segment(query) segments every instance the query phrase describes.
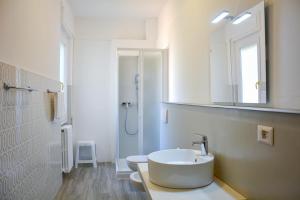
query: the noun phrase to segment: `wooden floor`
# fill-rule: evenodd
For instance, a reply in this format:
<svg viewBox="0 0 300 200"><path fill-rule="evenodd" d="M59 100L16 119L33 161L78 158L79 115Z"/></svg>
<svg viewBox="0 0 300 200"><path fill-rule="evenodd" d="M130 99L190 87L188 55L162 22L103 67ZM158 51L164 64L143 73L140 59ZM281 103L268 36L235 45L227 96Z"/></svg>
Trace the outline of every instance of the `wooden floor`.
<svg viewBox="0 0 300 200"><path fill-rule="evenodd" d="M137 191L130 183L129 180L118 180L115 173L115 165L111 163L102 163L98 165L97 169L89 166L87 167L78 167L77 169L73 169L71 173L64 176L63 184L55 199L56 200L146 200L146 193Z"/></svg>

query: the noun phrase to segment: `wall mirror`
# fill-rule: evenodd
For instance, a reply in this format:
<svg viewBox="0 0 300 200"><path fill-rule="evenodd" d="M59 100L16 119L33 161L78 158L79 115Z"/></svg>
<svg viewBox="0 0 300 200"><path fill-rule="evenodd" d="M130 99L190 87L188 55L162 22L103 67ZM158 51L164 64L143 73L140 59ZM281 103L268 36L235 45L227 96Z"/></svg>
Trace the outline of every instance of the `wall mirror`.
<svg viewBox="0 0 300 200"><path fill-rule="evenodd" d="M211 101L214 103L227 103L263 104L267 103L266 70L266 57L265 34L265 11L264 2L262 2L257 5L240 13L236 16L231 16L229 11L223 11L214 18L213 23L218 23L222 17L225 21L222 25L211 34L210 41L210 70L211 92Z"/></svg>
<svg viewBox="0 0 300 200"><path fill-rule="evenodd" d="M183 7L178 8L178 16L168 22L169 26L161 30L162 34L161 40L163 44L168 44L169 50L169 60L168 79L169 97L166 101L173 103L184 104L222 106L226 105L242 107L254 107L300 111L300 92L299 88L300 82L300 54L300 1L290 0L208 0L205 1L193 1L194 4L186 2ZM189 9L189 15L180 15L187 11L183 9Z"/></svg>

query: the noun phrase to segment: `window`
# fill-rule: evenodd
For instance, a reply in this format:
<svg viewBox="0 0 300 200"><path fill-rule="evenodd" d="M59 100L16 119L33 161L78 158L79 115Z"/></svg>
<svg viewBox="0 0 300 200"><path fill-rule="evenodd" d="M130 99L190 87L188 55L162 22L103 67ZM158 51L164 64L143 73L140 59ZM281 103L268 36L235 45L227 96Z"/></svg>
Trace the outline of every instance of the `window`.
<svg viewBox="0 0 300 200"><path fill-rule="evenodd" d="M242 102L246 102L259 103L259 95L258 84L259 76L258 78L259 73L258 68L258 48L257 44L252 44L254 45L244 47L240 49L241 65L241 73L242 77L241 81L242 93Z"/></svg>
<svg viewBox="0 0 300 200"><path fill-rule="evenodd" d="M69 65L70 61L69 56L70 55L69 50L69 44L68 40L66 36L63 31L62 38L60 45L60 81L62 84L62 90L64 97L64 113L63 118L61 121L62 124L68 122L69 117L68 116L68 92L67 87L68 83Z"/></svg>
<svg viewBox="0 0 300 200"><path fill-rule="evenodd" d="M65 86L65 45L61 43L60 46L60 82L62 82Z"/></svg>
<svg viewBox="0 0 300 200"><path fill-rule="evenodd" d="M234 94L235 102L240 103L253 104L262 103L266 103L266 73L264 48L261 47L261 42L260 37L258 33L254 33L241 38L237 40L232 43L232 54L233 58L232 69L232 74L234 82Z"/></svg>

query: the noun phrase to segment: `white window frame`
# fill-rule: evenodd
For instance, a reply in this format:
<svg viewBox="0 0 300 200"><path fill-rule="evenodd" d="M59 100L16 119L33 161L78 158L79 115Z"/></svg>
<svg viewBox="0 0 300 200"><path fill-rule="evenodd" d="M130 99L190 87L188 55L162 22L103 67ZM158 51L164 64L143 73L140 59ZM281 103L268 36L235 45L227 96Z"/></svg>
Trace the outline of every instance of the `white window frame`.
<svg viewBox="0 0 300 200"><path fill-rule="evenodd" d="M63 80L64 81L60 80L62 82L62 90L64 97L64 102L65 112L63 116L63 119L61 119L61 124L64 124L68 122L71 117L70 114L70 112L68 112L69 104L68 106L69 99L67 98L71 98L68 95L68 87L70 80L71 76L72 56L72 37L68 33L62 26L61 30L60 49L62 44L64 47L64 67L63 71L64 75ZM60 67L60 74L61 72L61 65ZM60 75L60 79L61 79L61 73Z"/></svg>
<svg viewBox="0 0 300 200"><path fill-rule="evenodd" d="M266 103L266 93L265 91L266 89L263 83L267 82L266 81L266 77L264 72L265 70L265 63L264 65L262 61L261 63L262 58L261 57L263 56L260 47L261 47L261 43L260 38L258 33L254 33L236 41L232 42L232 53L233 69L233 73L234 73L233 77L235 77L235 82L237 86L235 92L235 102L240 103ZM258 78L257 82L259 83L258 88L258 101L260 102L243 102L242 80L241 57L241 49L249 46L253 45L256 44L258 49L257 55L258 61ZM254 85L255 87L255 82Z"/></svg>
<svg viewBox="0 0 300 200"><path fill-rule="evenodd" d="M234 104L240 106L249 106L253 105L266 104L268 99L267 97L267 93L266 56L265 28L265 21L264 2L261 2L256 6L246 11L252 13L252 17L244 22L238 25L230 25L228 28L227 39L230 46L230 53L231 61L230 68L232 76L233 92ZM237 51L238 47L244 46L256 40L258 45L259 75L259 103L245 103L240 101L238 88L239 82L239 78L240 74L238 69L240 64L239 60L240 55L240 51ZM239 43L243 43L245 45L237 44Z"/></svg>

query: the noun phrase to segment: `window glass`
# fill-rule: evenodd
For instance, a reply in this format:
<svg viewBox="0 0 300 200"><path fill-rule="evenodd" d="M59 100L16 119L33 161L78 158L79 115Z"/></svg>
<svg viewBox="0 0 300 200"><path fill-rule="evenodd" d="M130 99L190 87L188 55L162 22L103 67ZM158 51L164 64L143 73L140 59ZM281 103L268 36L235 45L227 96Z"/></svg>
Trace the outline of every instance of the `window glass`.
<svg viewBox="0 0 300 200"><path fill-rule="evenodd" d="M256 43L252 45L241 48L240 52L241 60L242 85L242 102L260 103L259 102L259 92L258 87L259 85L258 81L259 79L258 74L259 76L258 55L258 47Z"/></svg>
<svg viewBox="0 0 300 200"><path fill-rule="evenodd" d="M67 77L68 73L67 68L67 54L66 50L67 50L66 46L62 43L60 45L60 81L63 85L62 91L64 96L64 107L63 105L64 112L63 110L64 114L63 118L61 121L62 124L67 122L68 117L67 114L68 101L67 90Z"/></svg>
<svg viewBox="0 0 300 200"><path fill-rule="evenodd" d="M64 83L65 85L65 46L64 44L60 44L60 82Z"/></svg>

